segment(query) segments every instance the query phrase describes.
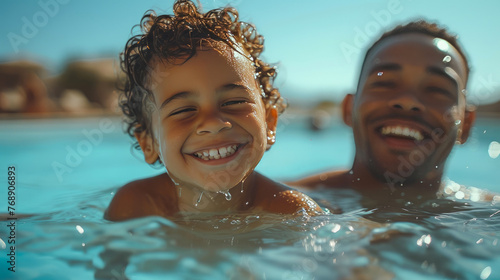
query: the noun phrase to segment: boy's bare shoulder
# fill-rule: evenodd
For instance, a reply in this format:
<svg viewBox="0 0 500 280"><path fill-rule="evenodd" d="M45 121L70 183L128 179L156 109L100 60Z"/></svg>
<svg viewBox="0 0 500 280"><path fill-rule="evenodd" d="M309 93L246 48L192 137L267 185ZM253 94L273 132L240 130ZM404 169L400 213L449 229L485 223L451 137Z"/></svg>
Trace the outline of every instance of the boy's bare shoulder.
<svg viewBox="0 0 500 280"><path fill-rule="evenodd" d="M167 216L177 212L177 206L175 190L167 174L165 173L157 176L134 181L127 184L120 188L116 193L104 214L104 218L113 221L119 221L147 216Z"/></svg>
<svg viewBox="0 0 500 280"><path fill-rule="evenodd" d="M337 171L332 171L316 174L303 178L293 181L285 182L286 184L295 188L302 189L309 189L332 188L345 187L349 185L349 182L346 181L348 170L335 170Z"/></svg>
<svg viewBox="0 0 500 280"><path fill-rule="evenodd" d="M293 214L303 209L309 214L316 214L324 212L313 199L308 196L283 184L276 182L260 174L257 174L255 201L254 206L267 212L282 214Z"/></svg>

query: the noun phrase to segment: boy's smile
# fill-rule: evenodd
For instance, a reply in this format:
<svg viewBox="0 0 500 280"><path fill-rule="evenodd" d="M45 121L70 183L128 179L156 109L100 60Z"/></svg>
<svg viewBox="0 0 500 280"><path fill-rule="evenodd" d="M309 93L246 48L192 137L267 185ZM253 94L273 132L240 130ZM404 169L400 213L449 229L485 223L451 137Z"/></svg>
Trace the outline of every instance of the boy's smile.
<svg viewBox="0 0 500 280"><path fill-rule="evenodd" d="M370 51L363 67L356 96L352 97L351 120L357 149L355 161L365 162L376 176L382 176L387 170L397 174L403 160L411 163L415 172L408 177L423 179L426 174L433 174L434 169L442 173L444 163L456 141L461 139L462 126L464 125L465 98L462 92L467 78L465 63L458 51L446 41L422 34L410 33L385 38Z"/></svg>
<svg viewBox="0 0 500 280"><path fill-rule="evenodd" d="M254 77L254 69L249 59L226 46L216 50L208 48L198 50L195 56L185 62L181 60L170 62L155 61L151 78L151 89L154 95L156 109L152 114L152 132L154 140L154 151L164 164L171 178L178 184L212 192L228 190L244 180L253 170L264 154L267 143L267 130L275 127L274 121L267 121L265 108L260 89Z"/></svg>

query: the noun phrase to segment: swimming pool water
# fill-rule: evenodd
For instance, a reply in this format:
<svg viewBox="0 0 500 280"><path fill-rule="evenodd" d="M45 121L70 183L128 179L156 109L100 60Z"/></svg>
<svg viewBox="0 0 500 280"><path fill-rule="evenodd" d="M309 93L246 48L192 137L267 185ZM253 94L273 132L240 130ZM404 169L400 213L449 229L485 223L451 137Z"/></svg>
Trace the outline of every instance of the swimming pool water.
<svg viewBox="0 0 500 280"><path fill-rule="evenodd" d="M374 279L500 279L500 204L459 201L451 205L449 200L440 200L383 211L361 208L358 194L347 190L333 190L309 193L313 198L342 206L345 213L315 217L243 214L213 216L199 215L169 220L157 217L150 217L114 224L102 219L103 212L118 187L131 180L160 173L140 160L140 153L130 153L130 140L123 134L119 118L104 118L25 121L4 121L0 130L0 179L5 183L7 166L15 165L16 169L16 272L8 271L8 221L1 221L0 237L6 245L0 252L0 279L358 279L363 276ZM294 119L294 123L279 127L277 143L265 156L257 170L275 179L295 178L319 170L349 166L352 155L351 135L348 129L340 125L328 130L315 133L308 131L306 123ZM497 176L500 159L488 157L488 146L493 141L500 141L499 131L494 120L485 119L478 122L469 143L454 150L446 174L452 179L461 183L500 192ZM1 213L7 213L7 184L3 183L0 199ZM391 222L386 224L366 221L363 217Z"/></svg>

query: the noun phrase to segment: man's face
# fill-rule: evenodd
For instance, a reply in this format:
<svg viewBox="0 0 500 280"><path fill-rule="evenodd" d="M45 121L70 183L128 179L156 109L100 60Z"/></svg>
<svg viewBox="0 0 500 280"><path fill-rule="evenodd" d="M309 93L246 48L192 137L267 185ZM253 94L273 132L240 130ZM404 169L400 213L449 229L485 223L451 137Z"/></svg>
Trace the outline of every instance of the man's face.
<svg viewBox="0 0 500 280"><path fill-rule="evenodd" d="M388 37L377 44L368 55L360 76L358 91L354 98L350 120L354 135L356 147L356 160L369 168L373 174L384 180L390 180L394 174L402 184L422 180L444 170L443 166L456 140L461 141L462 129L470 127L464 124L465 98L464 93L467 76L464 59L454 47L446 41L423 34L410 33Z"/></svg>
<svg viewBox="0 0 500 280"><path fill-rule="evenodd" d="M156 109L152 115L152 132L154 139L154 151L164 164L171 178L182 186L188 186L206 191L214 192L228 190L243 180L256 166L266 150L268 129L274 130L275 122L266 120L266 110L261 95L261 91L254 77L254 69L251 63L246 57L227 47L220 50L199 50L196 55L184 63L172 63L156 62L151 80L155 82L153 89Z"/></svg>

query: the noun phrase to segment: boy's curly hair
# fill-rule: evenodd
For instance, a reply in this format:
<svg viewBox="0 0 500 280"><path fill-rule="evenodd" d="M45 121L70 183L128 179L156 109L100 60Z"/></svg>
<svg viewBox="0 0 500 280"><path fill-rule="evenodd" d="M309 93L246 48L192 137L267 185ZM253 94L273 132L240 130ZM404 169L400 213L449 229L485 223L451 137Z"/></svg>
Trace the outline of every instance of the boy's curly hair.
<svg viewBox="0 0 500 280"><path fill-rule="evenodd" d="M229 7L212 10L206 13L201 13L191 0L177 0L173 7L174 15L157 15L151 9L144 14L139 25L141 34L134 36L127 41L124 52L120 56L121 69L126 73L124 88L120 98L119 104L126 118L127 128L127 133L133 137L134 133L151 132L150 123L147 104L152 97L150 75L152 70L151 61L155 58L168 62L172 62L179 58L188 60L196 54L197 48L207 42L221 42L237 51L245 50L243 54L250 59L255 67L256 78L262 88L262 97L267 107L275 105L279 113L283 112L286 106L278 90L272 86L277 73L275 68L262 61L259 56L263 50L264 37L258 34L253 24L238 21L238 12L233 8ZM137 141L134 148L139 148Z"/></svg>
<svg viewBox="0 0 500 280"><path fill-rule="evenodd" d="M403 34L414 33L419 33L443 39L452 45L460 54L463 58L465 63L466 69L466 79L469 75L470 70L467 57L464 52L457 39L457 36L449 33L446 29L439 26L435 23L429 22L425 20L420 19L415 21L410 22L404 25L398 25L393 29L385 33L375 42L371 46L366 52L365 57L363 61L361 71L364 67L365 62L368 55L376 45L386 38Z"/></svg>

